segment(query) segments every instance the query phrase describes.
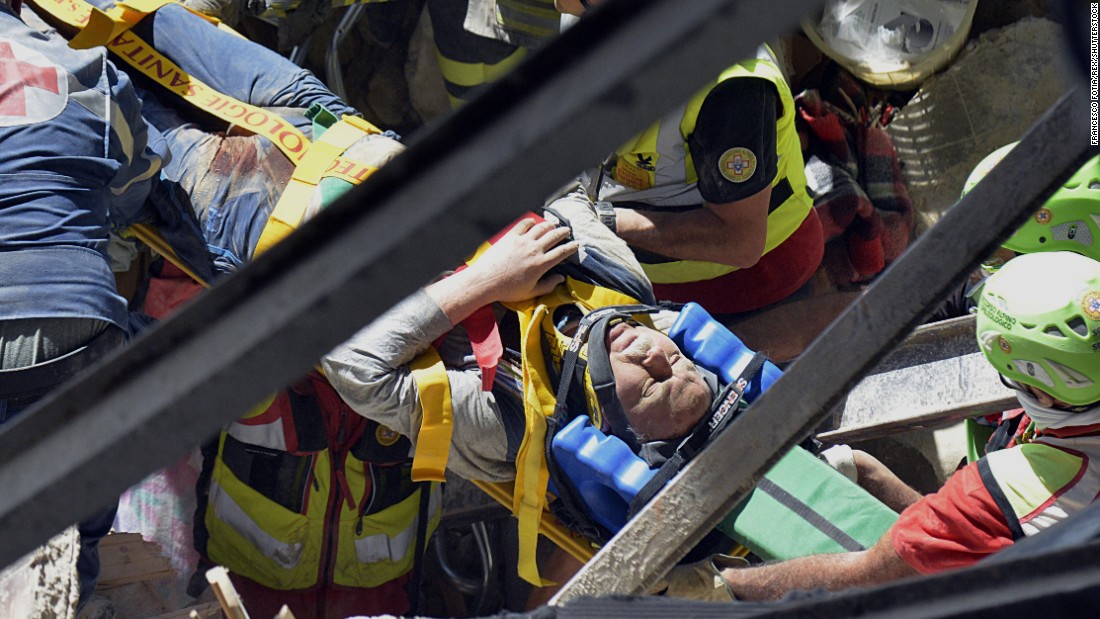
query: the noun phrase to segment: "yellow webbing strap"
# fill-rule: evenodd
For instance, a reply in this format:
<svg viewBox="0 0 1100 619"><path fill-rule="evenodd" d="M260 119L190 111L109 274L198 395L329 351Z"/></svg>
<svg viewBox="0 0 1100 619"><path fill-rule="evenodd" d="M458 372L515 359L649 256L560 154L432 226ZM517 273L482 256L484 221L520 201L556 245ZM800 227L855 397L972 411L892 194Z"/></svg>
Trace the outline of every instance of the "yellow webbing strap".
<svg viewBox="0 0 1100 619"><path fill-rule="evenodd" d="M442 360L434 347L430 347L410 364L411 375L416 383L422 411L422 419L413 461L411 474L413 481L445 481L444 475L453 427L453 415L448 376Z"/></svg>
<svg viewBox="0 0 1100 619"><path fill-rule="evenodd" d="M312 194L323 177L335 177L357 185L377 169L340 157L349 146L365 135L382 132L365 120L345 115L342 120L325 130L321 137L310 146L308 151L298 163L290 180L272 211L257 243L255 255L262 254L288 235L301 224Z"/></svg>
<svg viewBox="0 0 1100 619"><path fill-rule="evenodd" d="M592 544L581 535L564 526L547 509L542 516L539 532L579 561L585 563L594 555L595 550ZM495 483L473 480L474 484L499 503L508 508L512 508L514 497L514 482L503 482Z"/></svg>
<svg viewBox="0 0 1100 619"><path fill-rule="evenodd" d="M117 57L193 105L231 124L236 125L269 139L294 162L299 162L309 149L310 141L298 129L274 113L248 104L218 92L185 71L131 32L129 28L147 14L146 7L155 9L170 3L164 0L140 0L122 5L106 13L82 0L28 0L29 4L67 25L80 31L69 44L78 49L102 44Z"/></svg>
<svg viewBox="0 0 1100 619"><path fill-rule="evenodd" d="M568 277L566 283L555 288L553 292L525 304L507 304L509 308L517 311L522 335L521 354L523 365L524 404L526 423L525 434L516 458L517 467L513 513L519 521L518 571L520 576L535 586L545 586L538 573L535 553L537 541L547 503L546 493L549 474L545 456L546 418L553 415L556 399L542 347L543 331L556 332L550 317L554 308L567 303L576 304L587 312L600 307L635 304L639 303L636 299L613 290L573 279Z"/></svg>
<svg viewBox="0 0 1100 619"><path fill-rule="evenodd" d="M549 307L532 302L531 310L519 312L520 330L522 334L521 353L523 360L523 393L526 422L525 433L516 458L516 488L512 510L518 521L518 574L526 581L536 586L548 586L539 574L536 559L537 538L546 504L546 495L549 473L545 461L546 417L553 414L555 399L541 350L542 320L549 315Z"/></svg>

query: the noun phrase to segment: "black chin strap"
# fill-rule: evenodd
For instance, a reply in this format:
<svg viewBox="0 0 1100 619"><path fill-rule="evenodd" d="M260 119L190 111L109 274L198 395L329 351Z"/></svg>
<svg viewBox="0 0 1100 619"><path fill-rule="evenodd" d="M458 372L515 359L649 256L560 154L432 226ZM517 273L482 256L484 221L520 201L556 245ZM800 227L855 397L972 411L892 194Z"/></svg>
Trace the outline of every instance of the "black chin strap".
<svg viewBox="0 0 1100 619"><path fill-rule="evenodd" d="M587 413L584 385L586 366L591 365L594 358L592 346L598 343L596 358L602 358L601 368L605 365L610 378L610 366L606 351L606 331L612 320L630 320L634 314L654 312L661 308L645 305L601 307L582 318L570 344L563 356L554 414L546 420L547 426L544 448L548 462L554 462L552 446L557 430L576 417ZM562 509L552 510L570 528L590 539L605 543L612 535L587 514L586 505L575 485L557 466L549 466L548 471ZM601 410L602 430L607 434L608 410L617 411L618 417L626 421L614 392L614 379L598 379L593 375L592 384L603 383L603 388L597 398ZM570 407L571 388L574 382L580 383L579 406ZM589 346L587 364L579 356L586 342Z"/></svg>

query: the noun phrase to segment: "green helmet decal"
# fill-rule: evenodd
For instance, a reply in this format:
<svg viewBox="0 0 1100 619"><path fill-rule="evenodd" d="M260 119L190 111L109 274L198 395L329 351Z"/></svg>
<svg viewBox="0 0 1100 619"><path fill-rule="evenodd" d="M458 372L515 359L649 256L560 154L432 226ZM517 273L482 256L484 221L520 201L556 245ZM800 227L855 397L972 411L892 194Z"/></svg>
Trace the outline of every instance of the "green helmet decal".
<svg viewBox="0 0 1100 619"><path fill-rule="evenodd" d="M1030 253L1042 251L1072 251L1100 260L1100 156L1090 160L1083 166L1026 222L1004 243L1004 247L1020 253ZM995 150L978 164L965 182L962 196L967 193L1016 146L1015 142Z"/></svg>
<svg viewBox="0 0 1100 619"><path fill-rule="evenodd" d="M1062 251L1023 255L1011 260L987 281L981 294L976 322L976 333L979 347L992 365L1003 375L1018 382L1038 388L1071 405L1084 405L1100 401L1100 262L1076 253Z"/></svg>

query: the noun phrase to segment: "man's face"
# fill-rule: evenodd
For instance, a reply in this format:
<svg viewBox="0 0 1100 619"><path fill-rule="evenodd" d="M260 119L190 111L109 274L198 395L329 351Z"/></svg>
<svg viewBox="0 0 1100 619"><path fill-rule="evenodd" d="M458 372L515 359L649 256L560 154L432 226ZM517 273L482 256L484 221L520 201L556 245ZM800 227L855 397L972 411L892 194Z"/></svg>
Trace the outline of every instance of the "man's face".
<svg viewBox="0 0 1100 619"><path fill-rule="evenodd" d="M709 409L712 394L702 375L669 337L658 331L625 323L617 323L609 332L608 341L611 367L616 383L616 392L629 424L647 440L665 440L682 436L691 430Z"/></svg>

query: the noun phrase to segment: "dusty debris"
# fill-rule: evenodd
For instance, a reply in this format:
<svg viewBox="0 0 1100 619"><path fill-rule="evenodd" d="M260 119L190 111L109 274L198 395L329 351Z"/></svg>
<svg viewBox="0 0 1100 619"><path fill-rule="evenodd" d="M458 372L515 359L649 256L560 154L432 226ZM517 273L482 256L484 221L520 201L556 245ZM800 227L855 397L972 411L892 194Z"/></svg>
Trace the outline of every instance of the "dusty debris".
<svg viewBox="0 0 1100 619"><path fill-rule="evenodd" d="M79 547L79 536L75 527L70 527L39 548L29 553L0 573L0 617L30 617L56 619L70 619L74 618L79 591L76 569L76 558Z"/></svg>
<svg viewBox="0 0 1100 619"><path fill-rule="evenodd" d="M943 212L957 201L966 178L979 160L1000 146L1019 139L1058 98L1065 90L1065 71L1052 70L1063 65L1061 28L1054 22L1046 19L1028 18L1001 29L987 32L966 47L949 69L925 82L888 128L901 161L910 196L918 215L917 234L935 223Z"/></svg>

